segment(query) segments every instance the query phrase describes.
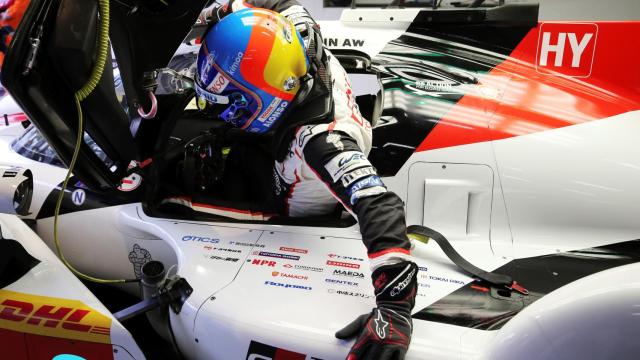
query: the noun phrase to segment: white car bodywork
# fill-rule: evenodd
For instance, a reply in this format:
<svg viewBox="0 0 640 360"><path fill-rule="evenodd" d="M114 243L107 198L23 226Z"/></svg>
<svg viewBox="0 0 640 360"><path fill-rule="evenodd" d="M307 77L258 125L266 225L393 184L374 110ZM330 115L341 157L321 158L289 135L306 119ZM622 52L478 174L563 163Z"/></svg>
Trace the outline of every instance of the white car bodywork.
<svg viewBox="0 0 640 360"><path fill-rule="evenodd" d="M368 312L375 305L366 254L357 225L343 228L224 223L153 218L146 215L141 204L134 203L73 212L60 216L60 236L66 257L80 270L107 278L131 278L136 270L131 258L135 244L167 267L177 265L178 274L188 280L194 290L179 314L171 313L171 322L180 350L190 359L267 359L271 348L287 349L300 359L343 359L352 343L336 339L333 334L359 314ZM428 225L443 233L466 259L486 270L493 270L519 259L543 256L640 239L640 226L636 218L640 211L640 144L635 140L640 130L640 111L633 111L611 117L527 135L413 153L395 176L384 179L386 185L406 202L407 224ZM413 339L406 359L548 359L605 358L634 359L640 348L635 336L640 333L638 264L631 264L589 275L547 294L514 316L500 330L483 330L433 321L414 320ZM366 39L359 49L372 56L405 31L418 13L413 9L379 10L345 10L341 21L321 23L325 41L335 41L335 48L353 48L344 39ZM420 268L415 313L474 281L457 268L432 241L427 245L416 243L413 253ZM73 278L45 247L14 218L0 217L5 235L21 242L36 257L56 265L45 278L62 286L40 287L37 294L72 298L81 292L85 303L105 314L109 313ZM21 132L17 126L0 129L0 163L30 168L35 180L32 220L64 177L64 169L27 159L12 151L9 142ZM541 20L566 20L557 1L541 2ZM52 248L52 217L37 218L37 235ZM112 332L127 336L126 330L113 320ZM32 290L28 277L13 289ZM635 2L627 0L617 8L638 9ZM129 350L133 358L142 359L142 353ZM122 339L125 348L138 348ZM137 288L130 284L127 289L135 294ZM351 265L333 266L332 261ZM574 3L570 9L587 5Z"/></svg>

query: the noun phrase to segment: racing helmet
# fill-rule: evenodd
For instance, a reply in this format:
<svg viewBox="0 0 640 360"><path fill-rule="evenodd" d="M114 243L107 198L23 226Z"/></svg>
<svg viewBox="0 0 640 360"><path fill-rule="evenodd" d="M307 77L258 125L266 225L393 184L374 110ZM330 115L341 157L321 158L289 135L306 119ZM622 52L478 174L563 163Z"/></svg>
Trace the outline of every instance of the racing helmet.
<svg viewBox="0 0 640 360"><path fill-rule="evenodd" d="M229 14L209 30L205 35L198 55L195 82L197 100L223 107L218 117L236 127L254 133L265 133L277 124L300 90L309 70L309 64L303 40L292 22L279 13L264 9L250 8Z"/></svg>

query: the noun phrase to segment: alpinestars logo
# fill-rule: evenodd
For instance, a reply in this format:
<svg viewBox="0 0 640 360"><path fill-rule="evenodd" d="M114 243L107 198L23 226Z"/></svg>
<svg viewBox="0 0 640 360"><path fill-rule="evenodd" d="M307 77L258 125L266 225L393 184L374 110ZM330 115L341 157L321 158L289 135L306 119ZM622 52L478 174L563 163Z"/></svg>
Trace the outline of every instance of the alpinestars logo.
<svg viewBox="0 0 640 360"><path fill-rule="evenodd" d="M389 324L388 322L383 319L381 311L378 308L377 312L377 316L374 320L376 333L380 339L385 339L387 334L386 330Z"/></svg>
<svg viewBox="0 0 640 360"><path fill-rule="evenodd" d="M414 268L409 274L403 281L399 283L391 290L390 295L390 296L394 297L397 295L404 289L408 286L414 275L416 271Z"/></svg>

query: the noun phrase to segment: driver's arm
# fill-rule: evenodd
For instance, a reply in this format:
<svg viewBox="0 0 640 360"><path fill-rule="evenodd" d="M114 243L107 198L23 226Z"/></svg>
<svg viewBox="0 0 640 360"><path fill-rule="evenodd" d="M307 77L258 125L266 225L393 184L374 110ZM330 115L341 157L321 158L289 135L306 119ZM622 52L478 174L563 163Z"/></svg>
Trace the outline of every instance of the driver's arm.
<svg viewBox="0 0 640 360"><path fill-rule="evenodd" d="M201 17L204 19L212 19L217 22L225 16L232 12L254 7L272 10L280 13L292 21L302 36L305 36L306 24L315 25L315 22L305 8L296 0L231 0L222 7L216 3L203 10Z"/></svg>

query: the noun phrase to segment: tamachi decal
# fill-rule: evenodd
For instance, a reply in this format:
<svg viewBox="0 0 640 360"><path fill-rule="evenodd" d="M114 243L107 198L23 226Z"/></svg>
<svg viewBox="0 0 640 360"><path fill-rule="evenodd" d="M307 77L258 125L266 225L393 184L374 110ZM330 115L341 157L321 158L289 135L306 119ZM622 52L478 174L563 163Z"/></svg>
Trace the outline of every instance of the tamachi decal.
<svg viewBox="0 0 640 360"><path fill-rule="evenodd" d="M279 271L275 271L271 273L273 277L283 277L292 279L303 280L308 280L308 277L304 275L294 274L278 272Z"/></svg>

